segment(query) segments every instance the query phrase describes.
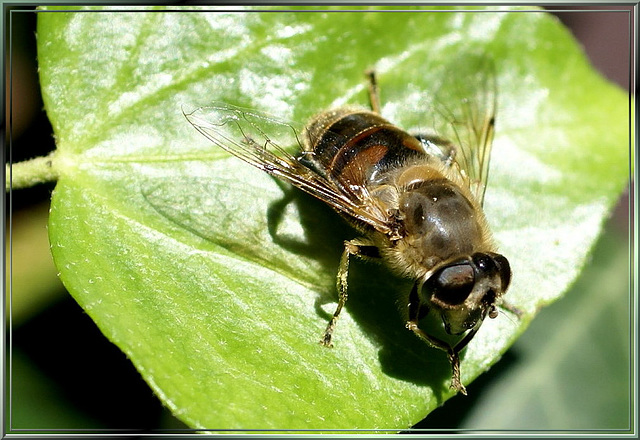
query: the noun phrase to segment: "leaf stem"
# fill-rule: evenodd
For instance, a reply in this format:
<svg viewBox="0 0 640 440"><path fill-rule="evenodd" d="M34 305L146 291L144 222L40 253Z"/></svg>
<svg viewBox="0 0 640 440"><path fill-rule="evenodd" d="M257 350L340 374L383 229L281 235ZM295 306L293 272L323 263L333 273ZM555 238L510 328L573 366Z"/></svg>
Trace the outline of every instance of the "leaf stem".
<svg viewBox="0 0 640 440"><path fill-rule="evenodd" d="M34 186L38 184L57 180L59 176L58 170L55 164L55 152L43 157L38 157L25 161L10 165L6 163L6 192L10 189L19 189Z"/></svg>

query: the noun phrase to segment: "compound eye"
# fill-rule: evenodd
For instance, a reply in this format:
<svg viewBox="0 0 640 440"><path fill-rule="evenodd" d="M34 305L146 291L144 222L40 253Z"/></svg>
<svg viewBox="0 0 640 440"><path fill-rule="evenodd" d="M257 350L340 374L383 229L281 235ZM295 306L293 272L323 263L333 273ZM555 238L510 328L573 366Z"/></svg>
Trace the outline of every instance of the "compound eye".
<svg viewBox="0 0 640 440"><path fill-rule="evenodd" d="M441 270L435 277L434 284L434 296L443 303L453 306L463 303L467 298L473 289L475 282L474 271L470 264L459 264L461 265L449 266Z"/></svg>
<svg viewBox="0 0 640 440"><path fill-rule="evenodd" d="M486 254L481 253L473 254L473 260L480 273L485 273L494 272L496 269L496 265L493 258Z"/></svg>
<svg viewBox="0 0 640 440"><path fill-rule="evenodd" d="M482 253L477 253L472 256L473 261L476 266L479 275L484 276L493 276L498 275L500 278L501 287L500 288L502 292L506 291L510 283L511 277L511 269L508 260L502 255L495 253L490 253L486 254Z"/></svg>
<svg viewBox="0 0 640 440"><path fill-rule="evenodd" d="M503 291L506 291L510 283L511 277L511 272L510 265L507 259L503 256L499 254L494 254L494 260L498 268L501 280L501 286Z"/></svg>

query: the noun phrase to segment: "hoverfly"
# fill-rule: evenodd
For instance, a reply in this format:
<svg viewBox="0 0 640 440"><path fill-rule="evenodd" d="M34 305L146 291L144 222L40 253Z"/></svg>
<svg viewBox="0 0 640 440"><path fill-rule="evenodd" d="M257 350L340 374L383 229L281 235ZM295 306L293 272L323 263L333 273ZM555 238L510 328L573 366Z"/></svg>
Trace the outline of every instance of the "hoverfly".
<svg viewBox="0 0 640 440"><path fill-rule="evenodd" d="M293 126L251 111L224 104L201 108L184 115L193 126L215 144L246 162L322 200L337 211L360 232L361 237L345 241L337 276L338 304L321 339L322 345L331 346L337 320L347 300L347 276L351 257L380 259L399 275L415 281L406 298L406 327L430 346L446 352L452 369L451 389L467 394L460 378L460 352L472 339L486 317L495 318L511 279L509 260L497 253L482 207L488 174L490 153L494 131L497 92L493 63L484 57L470 56L448 69L441 89L454 90L455 102L445 102L436 95L434 133L411 135L381 117L376 78L373 72L368 73L371 110L342 108L319 114L306 126L301 140ZM459 342L452 345L422 330L418 322L430 312L439 315L448 334L461 336ZM301 149L297 156L291 155L277 141L293 135Z"/></svg>

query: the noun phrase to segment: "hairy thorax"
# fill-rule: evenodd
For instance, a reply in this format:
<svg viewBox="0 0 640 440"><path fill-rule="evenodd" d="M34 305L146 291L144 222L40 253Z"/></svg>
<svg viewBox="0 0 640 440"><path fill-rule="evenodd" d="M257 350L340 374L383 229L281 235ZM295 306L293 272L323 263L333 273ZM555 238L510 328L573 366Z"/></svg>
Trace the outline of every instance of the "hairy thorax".
<svg viewBox="0 0 640 440"><path fill-rule="evenodd" d="M381 242L377 243L385 260L401 275L422 277L439 263L475 253L493 251L493 245L484 215L474 198L458 184L447 177L447 172L430 166L417 165L407 167L386 185L382 185L373 193L397 219L402 233L401 238L392 242L380 237Z"/></svg>

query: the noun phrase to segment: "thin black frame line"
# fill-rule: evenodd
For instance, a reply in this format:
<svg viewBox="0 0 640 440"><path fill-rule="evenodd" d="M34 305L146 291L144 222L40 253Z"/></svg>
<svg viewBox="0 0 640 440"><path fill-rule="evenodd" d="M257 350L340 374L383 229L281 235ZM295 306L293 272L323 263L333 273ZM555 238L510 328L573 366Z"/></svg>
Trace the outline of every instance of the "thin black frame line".
<svg viewBox="0 0 640 440"><path fill-rule="evenodd" d="M154 9L131 9L91 10L66 9L52 10L20 10L20 12L47 13L56 13L61 12L72 13L166 13L170 12L183 13L200 13L204 12L223 13L364 13L368 12L383 13L445 13L449 12L478 13L553 13L631 13L631 9L556 9L552 10L542 9L518 9L514 10L470 9L401 9L388 10L368 9L354 9L334 10L312 9L299 10L293 9L185 9L189 6L173 6L169 5L167 9L160 10ZM494 5L488 4L487 7L498 7L501 5Z"/></svg>
<svg viewBox="0 0 640 440"><path fill-rule="evenodd" d="M9 318L8 337L9 371L8 404L7 411L3 411L2 418L6 418L8 413L9 430L11 429L13 416L12 410L13 406L13 354L12 350L13 346L13 311L12 307L13 301L13 280L12 276L13 270L13 246L12 235L13 217L12 168L12 149L13 107L13 17L13 11L9 11L9 77L8 104L9 108L7 114L8 151L9 177L9 211L8 215L9 225L8 235L9 243ZM3 338L2 342L3 346L3 366L6 366L7 346L7 338ZM7 376L3 376L3 382L7 380ZM6 21L6 14L2 19ZM4 382L5 389L7 389L6 384ZM2 431L7 425L5 423ZM7 398L5 394L4 399Z"/></svg>
<svg viewBox="0 0 640 440"><path fill-rule="evenodd" d="M163 10L116 10L100 11L82 10L84 11L72 10L40 11L36 10L14 10L10 11L10 15L14 12L34 12L38 13L43 12L209 12L204 10L194 11L182 11L173 9ZM371 10L371 12L482 12L547 12L543 10L517 10L513 11L501 10L497 11L487 10L390 10L392 11ZM370 12L367 10L341 10L337 11L313 10L286 10L240 10L236 11L224 10L215 10L210 12L321 12ZM186 430L173 430L169 429L166 431L194 431L198 432L207 431L226 431L240 432L249 431L272 431L281 432L286 431L299 432L328 431L326 430L267 430L263 429L249 430L200 429ZM568 12L572 13L581 12L633 12L637 17L637 7L630 10L626 9L622 10L555 10L552 12ZM10 86L9 91L8 133L10 146L12 139L12 89ZM9 84L11 87L12 79L12 34L11 29L12 23L10 20L9 27L9 43L10 41L9 54L10 66L9 73ZM11 254L12 212L11 181L10 179L9 200L9 205L10 209L9 218L9 249ZM395 432L398 430L374 429L365 429L361 430L347 429L341 430L332 430L330 431L355 432L390 431ZM548 430L548 432L558 433L559 432L593 432L594 430L573 430L568 431L562 430ZM425 432L440 431L444 431L441 429L416 429L411 431ZM463 429L456 429L450 431L459 431L484 432L485 430L471 429L467 430ZM541 432L539 431L501 430L501 432ZM9 164L11 165L12 149L9 147ZM618 431L627 432L624 430L595 430L609 432L614 431ZM629 82L631 91L631 85L633 80L631 71ZM12 267L10 258L9 264L10 272ZM9 177L11 177L11 166L9 168ZM10 330L9 339L11 343L11 326ZM10 280L10 298L12 293ZM635 46L629 51L633 52ZM11 313L11 300L9 306ZM637 36L634 36L634 40L637 40ZM631 52L628 58L632 58ZM80 430L83 431L92 431L90 430ZM485 431L492 432L490 429ZM632 104L630 99L630 108Z"/></svg>

